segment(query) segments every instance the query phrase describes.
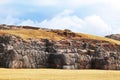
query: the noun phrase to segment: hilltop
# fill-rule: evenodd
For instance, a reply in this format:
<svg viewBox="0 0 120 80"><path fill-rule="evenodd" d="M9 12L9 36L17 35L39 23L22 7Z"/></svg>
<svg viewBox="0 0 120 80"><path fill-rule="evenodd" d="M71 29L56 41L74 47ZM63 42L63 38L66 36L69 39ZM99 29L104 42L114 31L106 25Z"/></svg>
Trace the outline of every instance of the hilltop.
<svg viewBox="0 0 120 80"><path fill-rule="evenodd" d="M63 30L58 30L43 28L28 26L22 26L8 25L2 24L4 25L0 25L0 35L5 34L10 34L14 35L19 36L24 39L30 39L28 38L37 39L48 39L52 40L57 41L65 39L67 40L67 39L71 40L69 39L85 39L89 40L87 39L101 41L105 42L103 41L109 42L111 43L120 45L120 41L104 37L92 35L88 34L80 33L71 32L73 31L67 29Z"/></svg>
<svg viewBox="0 0 120 80"><path fill-rule="evenodd" d="M58 30L43 28L34 27L30 26L21 26L7 25L3 24L5 25L0 25L0 67L5 68L49 68L68 69L104 69L109 70L107 69L116 70L120 70L120 41L115 40L103 37L96 36L87 34L79 33L72 32L72 31L68 29L62 30Z"/></svg>

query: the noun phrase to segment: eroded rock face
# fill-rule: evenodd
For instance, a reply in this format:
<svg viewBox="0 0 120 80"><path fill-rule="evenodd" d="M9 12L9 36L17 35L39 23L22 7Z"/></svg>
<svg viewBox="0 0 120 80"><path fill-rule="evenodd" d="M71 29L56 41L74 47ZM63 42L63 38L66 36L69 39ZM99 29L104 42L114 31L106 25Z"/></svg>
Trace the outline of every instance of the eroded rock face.
<svg viewBox="0 0 120 80"><path fill-rule="evenodd" d="M90 40L86 40L86 41L81 39L79 40L65 40L57 41L57 42L45 39L35 40L32 39L24 40L21 38L17 36L11 35L1 35L0 38L0 67L9 68L45 68L43 67L50 68L69 69L105 69L120 70L120 46L118 45L114 45L107 42L103 42L101 43L98 41Z"/></svg>

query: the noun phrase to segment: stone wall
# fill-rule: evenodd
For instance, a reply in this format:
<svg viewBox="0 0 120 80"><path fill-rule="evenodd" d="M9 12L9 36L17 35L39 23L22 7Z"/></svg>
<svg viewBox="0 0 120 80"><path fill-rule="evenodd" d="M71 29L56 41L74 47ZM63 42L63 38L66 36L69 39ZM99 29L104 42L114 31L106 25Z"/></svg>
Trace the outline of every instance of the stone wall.
<svg viewBox="0 0 120 80"><path fill-rule="evenodd" d="M57 41L57 42L45 39L36 40L32 39L24 40L21 38L17 36L5 34L0 36L0 67L5 68L50 68L69 69L104 69L108 70L109 69L116 70L120 70L120 47L119 45L111 44L107 42L103 42L91 40L85 40L81 39L77 40L65 40Z"/></svg>
<svg viewBox="0 0 120 80"><path fill-rule="evenodd" d="M8 68L6 67L13 68L38 68L45 67L46 63L46 61L48 53L46 52L45 51L45 47L46 49L44 42L40 41L36 41L31 39L31 40L26 41L22 39L19 37L11 35L2 35L4 36L0 36L0 67L4 67Z"/></svg>

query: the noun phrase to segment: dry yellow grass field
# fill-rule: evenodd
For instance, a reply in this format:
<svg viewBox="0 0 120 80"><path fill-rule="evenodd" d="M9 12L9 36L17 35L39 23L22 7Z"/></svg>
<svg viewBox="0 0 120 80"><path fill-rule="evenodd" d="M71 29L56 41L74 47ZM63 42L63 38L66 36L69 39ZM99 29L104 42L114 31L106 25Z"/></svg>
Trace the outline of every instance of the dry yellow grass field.
<svg viewBox="0 0 120 80"><path fill-rule="evenodd" d="M70 70L54 69L2 69L1 67L0 72L0 80L120 80L120 71L104 70Z"/></svg>
<svg viewBox="0 0 120 80"><path fill-rule="evenodd" d="M16 29L14 30L0 30L0 35L3 34L10 34L22 37L24 39L32 38L35 39L41 39L41 38L45 39L48 38L46 39L56 40L60 40L64 38L52 32L49 32L48 30L48 32L44 30L40 30L26 29Z"/></svg>

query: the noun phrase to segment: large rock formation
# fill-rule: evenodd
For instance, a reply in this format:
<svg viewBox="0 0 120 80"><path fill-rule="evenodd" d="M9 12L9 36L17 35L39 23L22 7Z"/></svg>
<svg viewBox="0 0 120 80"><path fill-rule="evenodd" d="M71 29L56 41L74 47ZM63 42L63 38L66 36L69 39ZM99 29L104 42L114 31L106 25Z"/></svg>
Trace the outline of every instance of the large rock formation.
<svg viewBox="0 0 120 80"><path fill-rule="evenodd" d="M46 39L31 39L25 40L20 37L13 35L5 34L0 36L0 67L7 68L48 68L70 69L105 69L120 70L120 47L119 45L108 43L110 42L103 41L83 39L76 39L66 40L54 41Z"/></svg>
<svg viewBox="0 0 120 80"><path fill-rule="evenodd" d="M113 39L118 40L120 41L120 34L113 34L109 35L105 36L105 37Z"/></svg>

